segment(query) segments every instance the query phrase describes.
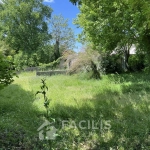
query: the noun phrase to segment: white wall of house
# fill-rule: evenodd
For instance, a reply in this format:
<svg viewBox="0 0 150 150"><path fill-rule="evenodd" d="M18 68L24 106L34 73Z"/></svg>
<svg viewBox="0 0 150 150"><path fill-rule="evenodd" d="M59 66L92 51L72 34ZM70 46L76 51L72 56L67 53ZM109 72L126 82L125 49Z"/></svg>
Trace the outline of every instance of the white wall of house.
<svg viewBox="0 0 150 150"><path fill-rule="evenodd" d="M131 44L133 45L130 47L129 53L132 54L136 54L136 48L135 44ZM115 51L114 49L110 55L117 54L117 50L118 48L115 49Z"/></svg>

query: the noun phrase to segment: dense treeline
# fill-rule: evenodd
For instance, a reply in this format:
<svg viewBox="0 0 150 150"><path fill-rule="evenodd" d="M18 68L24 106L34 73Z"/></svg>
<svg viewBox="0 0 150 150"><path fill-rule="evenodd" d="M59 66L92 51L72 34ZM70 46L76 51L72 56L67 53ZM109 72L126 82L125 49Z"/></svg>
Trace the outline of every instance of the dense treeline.
<svg viewBox="0 0 150 150"><path fill-rule="evenodd" d="M132 67L134 63L138 63L134 60L138 60L141 62L143 58L141 55L144 55L144 62L139 64L141 66L144 66L146 70L149 70L150 58L149 51L150 53L150 24L149 20L150 12L150 1L146 0L121 0L119 1L115 0L109 1L111 0L102 0L104 1L98 0L93 1L87 0L69 0L74 4L79 4L80 13L75 21L75 23L83 29L82 33L79 37L80 41L84 42L88 42L92 43L93 47L97 50L101 52L105 52L107 54L111 54L115 49L119 55L122 55L125 59L125 67L128 71L131 65ZM134 44L136 48L136 58L130 58L130 47ZM138 68L144 68L140 67Z"/></svg>
<svg viewBox="0 0 150 150"><path fill-rule="evenodd" d="M4 0L6 1L1 1L0 6L0 40L2 44L0 45L1 51L1 55L0 59L1 63L1 76L2 80L7 80L2 77L8 75L8 80L13 77L6 71L4 73L3 69L6 68L6 70L10 69L8 65L4 60L8 57L11 57L11 61L14 62L17 68L21 69L25 66L39 66L39 64L46 64L58 59L61 55L64 50L69 49L73 49L75 40L74 33L70 27L69 29L68 20L63 18L64 17L60 15L56 16L52 16L53 10L48 6L43 4L43 0L29 0L31 1L23 0ZM9 52L13 49L13 54ZM7 56L5 53L7 48Z"/></svg>
<svg viewBox="0 0 150 150"><path fill-rule="evenodd" d="M98 0L93 2L89 0L69 0L74 4L78 4L80 12L74 22L77 25L83 29L81 34L79 35L78 40L88 47L98 51L103 59L102 65L105 69L106 73L115 72L130 71L149 70L150 57L149 53L150 47L150 27L149 18L150 12L149 10L150 2L146 0L142 1L134 0L129 1L125 0L118 1L116 0L111 1L107 0L102 1ZM11 61L13 61L20 70L24 66L31 66L33 67L48 64L54 61L61 57L64 50L73 49L75 41L74 33L68 24L68 20L63 18L61 15L56 16L52 16L53 10L48 6L43 4L43 0L31 0L30 2L22 0L5 0L0 3L0 41L4 44L0 44L2 53L1 55L1 59L5 57L11 57ZM133 45L136 47L136 51L135 55L130 55L130 50ZM4 52L7 48L7 54ZM111 54L115 51L115 55Z"/></svg>

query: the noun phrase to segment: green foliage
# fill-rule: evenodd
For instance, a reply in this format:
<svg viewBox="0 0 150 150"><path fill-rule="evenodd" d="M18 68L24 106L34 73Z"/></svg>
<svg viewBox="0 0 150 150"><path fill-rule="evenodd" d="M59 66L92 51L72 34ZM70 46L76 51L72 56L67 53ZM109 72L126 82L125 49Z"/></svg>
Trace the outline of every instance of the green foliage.
<svg viewBox="0 0 150 150"><path fill-rule="evenodd" d="M14 52L4 41L0 41L0 90L4 87L8 85L14 81L13 78L14 75L16 75L15 72L15 67L13 62L13 58Z"/></svg>
<svg viewBox="0 0 150 150"><path fill-rule="evenodd" d="M73 31L69 26L68 24L68 20L63 18L63 16L61 15L55 15L51 18L50 23L50 32L52 36L52 43L54 44L54 48L55 60L59 58L64 50L66 50L74 48L75 43L75 39Z"/></svg>
<svg viewBox="0 0 150 150"><path fill-rule="evenodd" d="M30 53L37 51L37 50L50 40L51 37L48 32L48 24L47 20L51 15L52 9L49 7L43 4L43 0L29 0L31 1L23 0L4 0L3 3L0 3L0 15L1 21L0 25L1 31L1 39L5 40L8 45L12 48L17 51L22 50L23 52Z"/></svg>
<svg viewBox="0 0 150 150"><path fill-rule="evenodd" d="M20 51L19 53L14 56L14 62L17 68L17 70L23 69L27 64L28 57L27 54L22 54L24 53Z"/></svg>
<svg viewBox="0 0 150 150"><path fill-rule="evenodd" d="M80 12L80 13L75 21L75 24L79 25L83 30L83 38L81 37L82 40L86 40L87 41L92 42L93 45L95 49L102 51L111 53L114 49L118 47L122 53L126 55L126 60L128 63L128 59L129 49L132 44L138 44L141 51L144 51L147 57L148 62L147 66L149 63L150 57L149 53L150 45L150 35L149 37L150 31L150 24L148 16L150 15L150 11L149 7L150 3L149 1L133 0L130 1L124 0L119 1L115 0L112 1L108 0L96 0L93 2L89 0L81 0L81 1L81 5L79 6ZM72 1L73 3L76 2L80 2L80 1L76 0L78 1ZM125 46L129 48L124 50Z"/></svg>
<svg viewBox="0 0 150 150"><path fill-rule="evenodd" d="M19 53L14 56L14 62L16 66L17 70L21 70L25 68L26 67L35 67L39 65L39 59L37 53L32 53L34 54L28 55L28 54L21 51Z"/></svg>
<svg viewBox="0 0 150 150"><path fill-rule="evenodd" d="M6 56L8 56L12 58L15 54L15 51L8 46L4 41L0 41L0 51Z"/></svg>
<svg viewBox="0 0 150 150"><path fill-rule="evenodd" d="M103 61L102 60L102 65L105 70L105 72L106 74L111 73L117 73L115 72L119 73L122 73L123 72L122 65L122 59L121 55L117 54L109 55L111 54L105 54L102 59Z"/></svg>
<svg viewBox="0 0 150 150"><path fill-rule="evenodd" d="M8 85L14 81L13 78L13 77L15 74L14 72L15 68L13 63L10 57L8 57L4 56L0 51L0 90L4 87Z"/></svg>
<svg viewBox="0 0 150 150"><path fill-rule="evenodd" d="M37 53L39 60L40 63L44 63L47 64L54 61L55 60L54 53L54 46L50 45L51 44L47 44L45 45L38 50Z"/></svg>
<svg viewBox="0 0 150 150"><path fill-rule="evenodd" d="M34 54L30 55L29 62L28 61L28 66L30 66L35 67L39 65L39 59L37 53L32 53Z"/></svg>
<svg viewBox="0 0 150 150"><path fill-rule="evenodd" d="M71 64L69 69L69 73L71 74L75 73L86 72L90 78L100 79L101 78L101 74L103 74L103 69L101 63L101 58L100 54L96 51L94 51L90 49L87 48L85 51L78 53L79 54L73 57L75 58L71 58L73 59L68 61L72 62L69 64Z"/></svg>
<svg viewBox="0 0 150 150"><path fill-rule="evenodd" d="M53 61L53 62L47 64L43 64L41 63L39 67L41 71L42 70L47 70L56 69L57 67L60 63L61 57L59 58L58 59Z"/></svg>
<svg viewBox="0 0 150 150"><path fill-rule="evenodd" d="M141 54L134 54L136 55L131 55L129 58L129 66L131 71L140 71L145 68L145 55Z"/></svg>
<svg viewBox="0 0 150 150"><path fill-rule="evenodd" d="M50 101L47 97L46 93L48 93L45 91L48 91L48 88L46 84L46 79L41 79L42 85L40 86L41 90L42 91L38 91L37 90L36 95L40 93L43 95L44 101L44 106L46 109L46 113L47 111L46 116L47 120L49 117L49 105Z"/></svg>
<svg viewBox="0 0 150 150"><path fill-rule="evenodd" d="M78 4L81 4L81 0L70 0L70 3L71 1L74 5Z"/></svg>

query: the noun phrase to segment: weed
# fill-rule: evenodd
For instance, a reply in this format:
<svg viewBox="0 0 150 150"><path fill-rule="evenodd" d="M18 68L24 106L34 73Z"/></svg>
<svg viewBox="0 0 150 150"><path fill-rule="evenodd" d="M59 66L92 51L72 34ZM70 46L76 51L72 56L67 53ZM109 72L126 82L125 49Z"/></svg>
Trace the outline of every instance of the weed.
<svg viewBox="0 0 150 150"><path fill-rule="evenodd" d="M42 91L38 91L37 90L36 95L38 94L42 94L44 98L44 106L46 110L46 117L48 120L49 114L49 110L50 112L49 107L50 100L47 98L46 92L47 93L46 91L48 91L48 88L46 84L46 79L41 79L41 81L42 85L40 86L41 90Z"/></svg>

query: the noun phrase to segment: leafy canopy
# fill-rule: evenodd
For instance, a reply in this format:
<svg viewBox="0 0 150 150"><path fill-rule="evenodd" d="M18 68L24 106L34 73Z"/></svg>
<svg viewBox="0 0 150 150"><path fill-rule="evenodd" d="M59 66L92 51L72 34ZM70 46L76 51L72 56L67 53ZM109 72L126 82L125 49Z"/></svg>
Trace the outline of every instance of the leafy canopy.
<svg viewBox="0 0 150 150"><path fill-rule="evenodd" d="M91 1L89 0L69 0L73 3L81 2L79 6L80 12L80 13L75 21L76 24L83 28L83 34L86 40L92 42L94 47L97 49L100 49L106 51L111 51L119 45L122 46L128 44L134 44L138 43L140 48L145 51L148 52L150 48L150 23L149 19L150 13L150 1L146 0L119 0L121 1L115 0L102 0L104 1L98 0Z"/></svg>
<svg viewBox="0 0 150 150"><path fill-rule="evenodd" d="M1 18L0 27L0 31L1 39L5 40L7 44L15 50L19 51L20 50L30 53L33 51L35 51L45 43L50 40L50 36L48 32L48 23L47 19L51 16L52 9L50 7L46 6L42 3L44 1L42 0L29 0L31 1L25 0L3 0L3 1L0 5L0 20Z"/></svg>
<svg viewBox="0 0 150 150"><path fill-rule="evenodd" d="M52 44L56 45L54 46L55 50L55 58L57 59L61 54L64 50L70 50L74 48L75 43L75 39L73 30L69 27L68 23L68 19L66 19L61 15L54 15L50 20L50 32L52 36Z"/></svg>

